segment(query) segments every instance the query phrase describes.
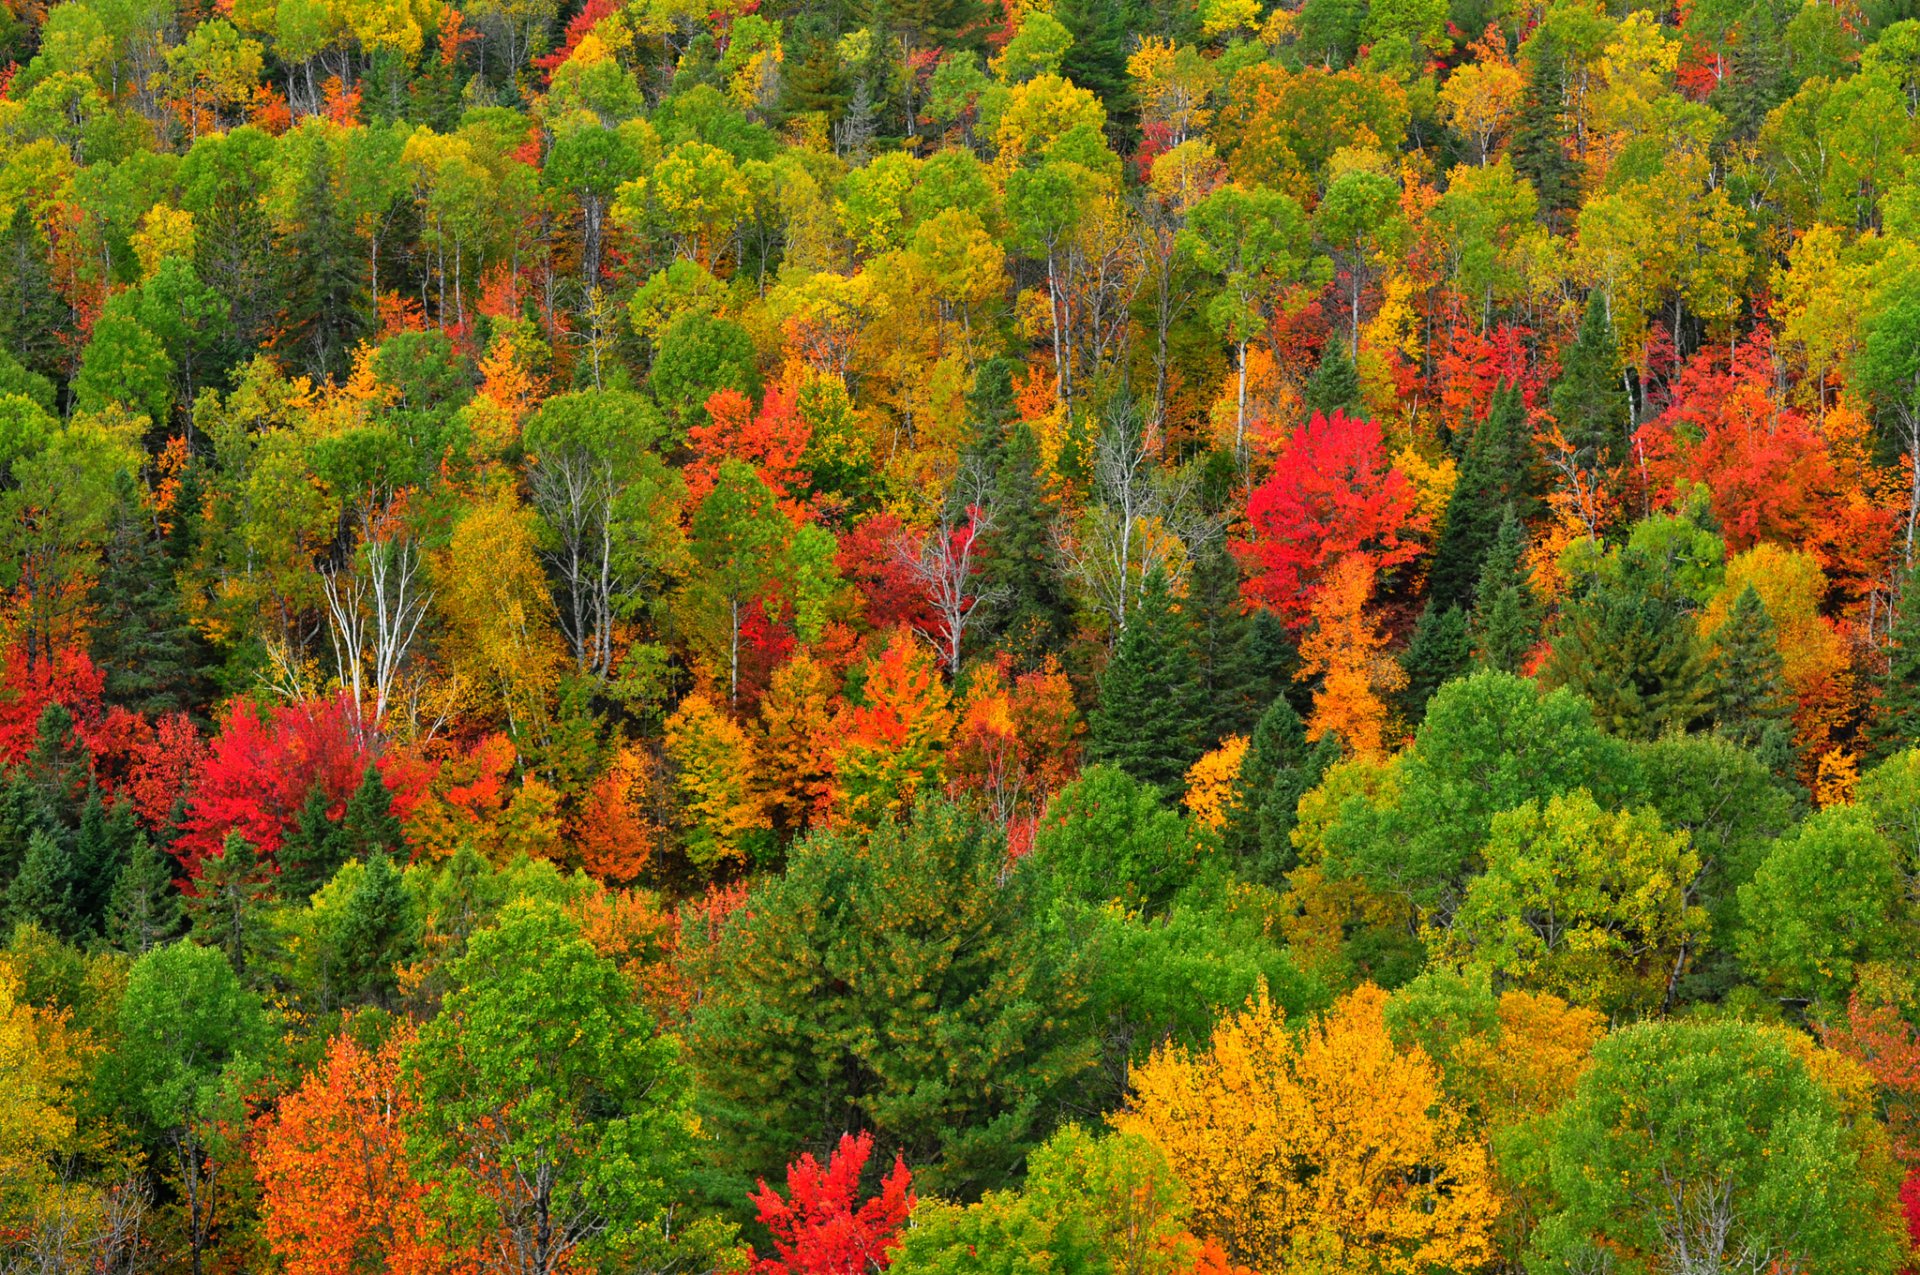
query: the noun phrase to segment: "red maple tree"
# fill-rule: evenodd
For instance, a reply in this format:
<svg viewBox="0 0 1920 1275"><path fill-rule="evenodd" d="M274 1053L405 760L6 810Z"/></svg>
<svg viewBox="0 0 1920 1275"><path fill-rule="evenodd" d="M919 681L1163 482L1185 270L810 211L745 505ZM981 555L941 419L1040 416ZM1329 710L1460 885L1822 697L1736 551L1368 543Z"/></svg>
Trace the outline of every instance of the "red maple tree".
<svg viewBox="0 0 1920 1275"><path fill-rule="evenodd" d="M860 1178L873 1146L870 1132L843 1136L824 1167L809 1153L787 1166L787 1199L761 1181L752 1198L761 1221L773 1234L777 1257L755 1257L754 1275L863 1275L886 1270L900 1241L899 1231L916 1202L910 1183L910 1172L898 1156L891 1172L882 1180L879 1194L856 1204Z"/></svg>

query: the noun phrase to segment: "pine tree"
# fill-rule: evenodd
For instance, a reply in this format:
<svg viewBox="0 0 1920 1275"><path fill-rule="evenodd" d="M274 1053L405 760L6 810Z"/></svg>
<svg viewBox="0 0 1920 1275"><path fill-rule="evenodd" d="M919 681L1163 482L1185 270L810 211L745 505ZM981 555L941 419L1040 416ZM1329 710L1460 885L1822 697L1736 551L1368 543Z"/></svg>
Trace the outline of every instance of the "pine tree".
<svg viewBox="0 0 1920 1275"><path fill-rule="evenodd" d="M1886 672L1882 678L1868 733L1871 756L1878 760L1910 747L1920 746L1920 563L1908 571L1895 602L1895 618L1891 630Z"/></svg>
<svg viewBox="0 0 1920 1275"><path fill-rule="evenodd" d="M1090 716L1089 761L1114 765L1136 778L1170 792L1177 790L1189 766L1199 755L1196 739L1199 716L1197 671L1189 643L1188 625L1169 595L1164 573L1156 569L1148 578L1139 603L1100 682L1098 704Z"/></svg>
<svg viewBox="0 0 1920 1275"><path fill-rule="evenodd" d="M1015 420L1004 429L995 475L995 524L983 573L990 588L1003 591L1004 601L991 616L998 645L1014 654L1017 668L1032 669L1049 653L1060 649L1072 610L1065 592L1053 531L1057 512L1044 484L1038 441L1028 423Z"/></svg>
<svg viewBox="0 0 1920 1275"><path fill-rule="evenodd" d="M1325 343L1320 361L1304 387L1303 396L1305 406L1311 411L1330 416L1335 411L1354 412L1362 408L1357 371L1343 340L1330 337Z"/></svg>
<svg viewBox="0 0 1920 1275"><path fill-rule="evenodd" d="M1670 578L1659 579L1656 568L1629 551L1622 554L1621 569L1601 572L1563 612L1561 628L1544 671L1549 685L1570 687L1593 704L1596 720L1609 732L1626 738L1655 739L1671 730L1686 730L1701 718L1709 705L1706 664L1689 609L1676 597Z"/></svg>
<svg viewBox="0 0 1920 1275"><path fill-rule="evenodd" d="M1519 522L1509 508L1487 554L1475 592L1477 600L1468 622L1473 659L1479 666L1512 673L1520 672L1528 654L1537 646L1539 621L1525 567L1525 539Z"/></svg>
<svg viewBox="0 0 1920 1275"><path fill-rule="evenodd" d="M330 149L323 137L315 139L302 186L299 221L280 246L288 274L285 289L287 327L291 345L301 351L303 369L314 375L344 375L348 353L367 327L359 255L348 221L341 215L333 177Z"/></svg>
<svg viewBox="0 0 1920 1275"><path fill-rule="evenodd" d="M1578 203L1579 169L1567 146L1571 133L1566 102L1567 57L1552 23L1540 25L1524 47L1528 67L1522 107L1514 128L1511 153L1514 170L1532 184L1549 225L1559 230L1564 214Z"/></svg>
<svg viewBox="0 0 1920 1275"><path fill-rule="evenodd" d="M1227 736L1247 733L1279 689L1274 677L1291 674L1291 649L1277 620L1264 610L1248 615L1242 604L1240 571L1223 543L1214 541L1199 549L1192 566L1182 607L1189 620L1199 682L1198 701L1201 712L1196 743L1203 752ZM1279 630L1280 644L1277 650L1271 645L1275 630Z"/></svg>
<svg viewBox="0 0 1920 1275"><path fill-rule="evenodd" d="M348 857L344 839L329 816L330 800L324 784L316 782L310 789L276 855L279 870L278 893L286 902L303 903L331 879Z"/></svg>
<svg viewBox="0 0 1920 1275"><path fill-rule="evenodd" d="M1440 686L1467 671L1472 661L1467 616L1458 606L1449 606L1442 612L1430 601L1420 615L1401 661L1407 675L1407 684L1400 696L1401 711L1409 726L1417 726L1424 716L1426 703Z"/></svg>
<svg viewBox="0 0 1920 1275"><path fill-rule="evenodd" d="M393 856L404 851L405 843L400 821L392 814L391 796L376 765L369 762L358 785L348 800L336 832L339 841L338 858L343 862L347 859L368 860L379 851Z"/></svg>
<svg viewBox="0 0 1920 1275"><path fill-rule="evenodd" d="M338 948L340 966L334 981L343 1003L370 1003L390 1009L398 990L396 966L410 959L417 951L417 927L412 900L387 854L376 852L368 858L339 927Z"/></svg>
<svg viewBox="0 0 1920 1275"><path fill-rule="evenodd" d="M0 781L0 899L20 869L31 835L45 828L36 792L20 768L7 771Z"/></svg>
<svg viewBox="0 0 1920 1275"><path fill-rule="evenodd" d="M270 904L270 873L251 843L236 832L228 835L220 855L204 859L187 908L196 941L224 950L235 971L248 981L257 982L264 976L263 964L273 949L267 915Z"/></svg>
<svg viewBox="0 0 1920 1275"><path fill-rule="evenodd" d="M7 915L11 924L35 923L64 939L73 940L84 936L84 926L74 901L74 876L70 852L62 837L43 829L31 833L23 861L7 892Z"/></svg>
<svg viewBox="0 0 1920 1275"><path fill-rule="evenodd" d="M1631 428L1631 404L1620 375L1618 344L1605 293L1597 288L1590 293L1583 321L1575 340L1562 353L1560 372L1550 394L1551 410L1564 435L1592 464L1615 466L1624 453Z"/></svg>
<svg viewBox="0 0 1920 1275"><path fill-rule="evenodd" d="M114 884L129 857L138 833L131 806L123 801L108 809L97 783L90 783L78 826L72 837L73 902L79 926L87 933L102 933Z"/></svg>
<svg viewBox="0 0 1920 1275"><path fill-rule="evenodd" d="M1791 730L1792 701L1783 681L1783 661L1777 646L1775 626L1758 592L1749 584L1736 599L1733 609L1712 638L1710 692L1715 730L1746 748L1758 750L1774 731Z"/></svg>
<svg viewBox="0 0 1920 1275"><path fill-rule="evenodd" d="M35 742L24 764L24 773L31 786L40 817L49 828L70 829L77 825L82 798L88 781L89 766L87 756L74 731L74 722L70 711L57 701L50 701L43 709L37 723Z"/></svg>
<svg viewBox="0 0 1920 1275"><path fill-rule="evenodd" d="M28 201L16 201L4 231L0 231L0 345L30 371L52 379L62 379L63 333L67 321L51 271L49 244Z"/></svg>
<svg viewBox="0 0 1920 1275"><path fill-rule="evenodd" d="M106 936L115 949L136 957L177 937L185 924L184 906L172 875L171 861L144 836L136 836L128 859L115 880L106 918Z"/></svg>
<svg viewBox="0 0 1920 1275"><path fill-rule="evenodd" d="M1316 744L1308 742L1301 717L1284 698L1276 698L1255 725L1241 769L1242 800L1225 832L1226 846L1240 857L1245 878L1277 887L1283 885L1297 858L1291 838L1300 797L1319 783L1327 768L1341 756L1339 742L1329 734Z"/></svg>
<svg viewBox="0 0 1920 1275"><path fill-rule="evenodd" d="M1224 658L1209 684L1221 688L1222 698L1212 704L1214 738L1250 733L1276 698L1305 689L1293 676L1299 666L1299 654L1281 619L1273 612L1263 607L1244 617L1238 627L1238 640L1222 654Z"/></svg>
<svg viewBox="0 0 1920 1275"><path fill-rule="evenodd" d="M1524 522L1538 505L1534 450L1525 407L1517 388L1509 384L1495 391L1486 419L1472 433L1447 505L1445 521L1428 578L1428 600L1442 609L1451 606L1468 607L1488 553L1510 509Z"/></svg>
<svg viewBox="0 0 1920 1275"><path fill-rule="evenodd" d="M197 631L188 620L173 574L173 566L133 485L132 476L123 472L98 580L90 596L96 615L90 638L92 658L105 674L106 701L152 717L172 712L191 712L205 703L205 689L198 671L207 658Z"/></svg>

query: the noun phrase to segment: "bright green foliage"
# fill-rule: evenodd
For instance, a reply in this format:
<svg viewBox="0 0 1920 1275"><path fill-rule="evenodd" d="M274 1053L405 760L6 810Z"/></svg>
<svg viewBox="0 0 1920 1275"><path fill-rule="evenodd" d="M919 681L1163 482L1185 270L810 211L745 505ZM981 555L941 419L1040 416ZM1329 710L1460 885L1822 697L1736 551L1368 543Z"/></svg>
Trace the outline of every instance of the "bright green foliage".
<svg viewBox="0 0 1920 1275"><path fill-rule="evenodd" d="M1159 791L1110 766L1091 767L1052 799L1035 832L1033 866L1052 896L1092 903L1114 900L1128 907L1157 913L1203 868L1216 849L1212 839L1161 803Z"/></svg>
<svg viewBox="0 0 1920 1275"><path fill-rule="evenodd" d="M1318 784L1328 768L1339 756L1339 742L1330 736L1310 744L1299 715L1284 698L1276 698L1259 720L1251 736L1241 771L1242 800L1232 814L1224 835L1227 848L1241 859L1244 877L1277 887L1296 861L1292 837L1299 797Z"/></svg>
<svg viewBox="0 0 1920 1275"><path fill-rule="evenodd" d="M506 905L496 927L476 934L450 972L455 986L405 1057L419 1077L420 1115L411 1150L440 1180L438 1196L485 1250L518 1254L518 1269L548 1275L586 1257L654 1254L668 1243L665 1211L678 1194L674 1183L695 1135L688 1088L674 1040L660 1035L613 964L593 951L557 905L531 899Z"/></svg>
<svg viewBox="0 0 1920 1275"><path fill-rule="evenodd" d="M882 1152L898 1151L918 1166L917 1183L966 1195L1005 1183L1093 1061L1080 960L1041 932L1031 914L1032 876L1007 870L1005 842L966 812L930 801L907 824L816 833L793 848L786 874L760 884L711 952L709 982L690 1034L708 1120L720 1162L744 1178L770 1175L800 1148L822 1149L848 1129L871 1129Z"/></svg>
<svg viewBox="0 0 1920 1275"><path fill-rule="evenodd" d="M1707 916L1689 897L1700 865L1684 833L1668 832L1651 810L1607 813L1585 791L1519 807L1495 817L1485 850L1486 872L1472 883L1438 950L1459 962L1485 968L1505 983L1548 992L1621 1018L1659 1009L1669 1000L1689 950L1707 936Z"/></svg>
<svg viewBox="0 0 1920 1275"><path fill-rule="evenodd" d="M1201 753L1194 732L1199 711L1197 674L1186 621L1171 599L1163 572L1152 572L1111 659L1100 680L1099 701L1090 716L1089 758L1095 762L1113 765L1143 782L1170 792L1181 786L1186 770Z"/></svg>
<svg viewBox="0 0 1920 1275"><path fill-rule="evenodd" d="M1890 1167L1872 1154L1781 1032L1739 1022L1639 1023L1605 1038L1560 1123L1551 1150L1551 1178L1560 1203L1534 1237L1529 1270L1582 1269L1610 1254L1633 1269L1673 1270L1698 1260L1717 1270L1744 1254L1765 1253L1801 1269L1843 1272L1887 1271L1896 1264L1900 1245L1895 1232Z"/></svg>
<svg viewBox="0 0 1920 1275"><path fill-rule="evenodd" d="M1836 1003L1844 998L1858 964L1889 956L1906 946L1900 911L1902 885L1891 847L1866 810L1855 807L1833 807L1816 813L1774 845L1750 882L1738 889L1742 925L1736 944L1743 964L1752 975L1785 997Z"/></svg>

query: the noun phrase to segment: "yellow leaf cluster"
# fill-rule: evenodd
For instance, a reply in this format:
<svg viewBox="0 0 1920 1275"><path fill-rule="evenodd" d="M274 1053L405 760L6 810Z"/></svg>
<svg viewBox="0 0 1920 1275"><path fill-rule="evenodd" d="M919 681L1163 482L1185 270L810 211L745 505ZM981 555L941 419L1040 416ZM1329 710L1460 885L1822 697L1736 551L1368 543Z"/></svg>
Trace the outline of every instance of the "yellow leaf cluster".
<svg viewBox="0 0 1920 1275"><path fill-rule="evenodd" d="M1243 1011L1219 1022L1205 1051L1164 1048L1135 1073L1133 1100L1115 1123L1153 1142L1189 1189L1195 1232L1219 1240L1235 1263L1270 1272L1306 1267L1322 1272L1391 1275L1473 1267L1487 1260L1499 1207L1485 1146L1468 1134L1458 1114L1442 1096L1440 1072L1422 1051L1396 1049L1386 1032L1386 993L1368 985L1349 994L1296 1040L1263 990Z"/></svg>
<svg viewBox="0 0 1920 1275"><path fill-rule="evenodd" d="M1247 736L1233 735L1195 762L1186 773L1187 788L1184 803L1198 826L1214 831L1223 828L1240 798L1240 777L1249 743Z"/></svg>

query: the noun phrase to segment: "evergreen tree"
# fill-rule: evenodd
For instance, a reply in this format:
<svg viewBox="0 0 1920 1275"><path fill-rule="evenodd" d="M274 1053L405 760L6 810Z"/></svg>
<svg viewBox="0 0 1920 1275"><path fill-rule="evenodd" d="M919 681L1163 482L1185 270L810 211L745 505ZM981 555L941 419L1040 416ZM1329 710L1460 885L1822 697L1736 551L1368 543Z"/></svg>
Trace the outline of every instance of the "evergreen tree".
<svg viewBox="0 0 1920 1275"><path fill-rule="evenodd" d="M1679 596L1671 578L1634 551L1622 551L1618 568L1599 572L1563 611L1561 628L1544 671L1549 685L1569 687L1589 700L1600 725L1615 736L1650 739L1692 726L1709 707L1706 663L1689 608Z"/></svg>
<svg viewBox="0 0 1920 1275"><path fill-rule="evenodd" d="M35 741L23 767L42 821L51 829L73 829L77 824L90 769L87 756L74 731L74 722L70 711L57 701L49 701L37 720Z"/></svg>
<svg viewBox="0 0 1920 1275"><path fill-rule="evenodd" d="M96 614L90 637L92 658L105 674L106 701L152 717L174 712L191 712L205 702L205 689L198 670L206 663L206 652L197 632L188 619L173 574L173 565L136 493L131 474L122 473L99 578L90 596ZM192 518L177 518L178 523L197 522Z"/></svg>
<svg viewBox="0 0 1920 1275"><path fill-rule="evenodd" d="M1057 512L1045 486L1038 441L1028 423L1014 420L1004 430L995 472L995 523L983 572L989 588L1003 591L1004 601L990 616L997 645L1010 651L1021 669L1035 668L1046 655L1059 649L1067 631L1071 611L1053 533Z"/></svg>
<svg viewBox="0 0 1920 1275"><path fill-rule="evenodd" d="M1291 838L1300 797L1315 786L1341 754L1340 742L1330 733L1316 743L1307 741L1301 717L1284 698L1276 698L1255 726L1241 770L1242 798L1225 833L1226 846L1240 857L1244 877L1278 888L1284 884L1298 857Z"/></svg>
<svg viewBox="0 0 1920 1275"><path fill-rule="evenodd" d="M1513 131L1511 154L1514 170L1530 182L1538 196L1540 208L1552 228L1562 229L1565 213L1577 205L1579 193L1579 168L1569 150L1571 130L1566 100L1567 57L1554 23L1539 25L1522 50L1527 69L1522 106Z"/></svg>
<svg viewBox="0 0 1920 1275"><path fill-rule="evenodd" d="M19 768L7 772L0 779L0 898L22 866L31 835L44 828L40 806L34 789Z"/></svg>
<svg viewBox="0 0 1920 1275"><path fill-rule="evenodd" d="M1293 679L1299 664L1298 652L1283 623L1273 611L1262 607L1241 618L1237 641L1223 653L1224 661L1212 675L1212 682L1225 692L1221 700L1210 705L1217 739L1234 734L1249 734L1275 699L1306 688Z"/></svg>
<svg viewBox="0 0 1920 1275"><path fill-rule="evenodd" d="M136 836L126 863L115 880L106 918L105 934L115 949L136 957L177 937L185 924L184 906L172 875L172 862L144 836Z"/></svg>
<svg viewBox="0 0 1920 1275"><path fill-rule="evenodd" d="M1094 92L1101 100L1112 124L1130 132L1137 127L1138 106L1127 64L1135 33L1139 28L1137 6L1127 0L1054 0L1052 12L1074 39L1061 63L1061 73L1076 85Z"/></svg>
<svg viewBox="0 0 1920 1275"><path fill-rule="evenodd" d="M1416 726L1424 716L1426 703L1440 686L1467 671L1471 663L1467 615L1457 606L1449 606L1442 612L1429 600L1416 623L1407 648L1400 661L1407 674L1407 683L1400 697L1401 711L1409 726Z"/></svg>
<svg viewBox="0 0 1920 1275"><path fill-rule="evenodd" d="M1631 404L1621 377L1616 333L1609 314L1607 295L1597 287L1590 294L1582 323L1575 340L1562 353L1560 373L1550 392L1551 410L1564 435L1590 463L1612 467L1624 454L1631 428Z"/></svg>
<svg viewBox="0 0 1920 1275"><path fill-rule="evenodd" d="M360 783L348 800L336 832L338 843L336 853L342 863L347 859L369 860L375 853L398 854L404 850L405 844L400 822L392 813L391 796L376 765L370 762L365 769Z"/></svg>
<svg viewBox="0 0 1920 1275"><path fill-rule="evenodd" d="M1139 603L1099 684L1099 702L1090 716L1089 760L1097 764L1110 764L1167 792L1178 791L1189 766L1199 755L1196 739L1202 707L1198 702L1198 679L1186 622L1169 595L1164 573L1157 569L1148 578Z"/></svg>
<svg viewBox="0 0 1920 1275"><path fill-rule="evenodd" d="M330 148L323 138L315 138L304 178L299 221L281 243L281 256L288 270L284 293L289 344L301 352L303 369L316 376L344 374L348 353L367 327L359 255L348 220L341 213L334 183Z"/></svg>
<svg viewBox="0 0 1920 1275"><path fill-rule="evenodd" d="M1792 701L1783 681L1783 661L1777 646L1775 626L1758 592L1749 584L1740 594L1726 620L1714 634L1711 654L1710 691L1715 730L1746 748L1758 750L1780 731L1791 732Z"/></svg>
<svg viewBox="0 0 1920 1275"><path fill-rule="evenodd" d="M396 967L417 953L418 929L412 900L387 854L377 851L368 858L340 925L338 944L340 967L333 981L344 1003L370 1003L390 1009L398 990Z"/></svg>
<svg viewBox="0 0 1920 1275"><path fill-rule="evenodd" d="M1539 501L1534 473L1535 455L1526 410L1517 387L1508 384L1496 390L1486 419L1473 431L1462 458L1457 479L1448 499L1444 524L1428 578L1428 600L1439 607L1469 606L1487 555L1509 510L1525 522Z"/></svg>
<svg viewBox="0 0 1920 1275"><path fill-rule="evenodd" d="M1360 388L1356 369L1343 340L1330 336L1325 343L1320 361L1304 387L1303 398L1306 406L1312 411L1327 415L1342 410L1350 414L1361 409Z"/></svg>
<svg viewBox="0 0 1920 1275"><path fill-rule="evenodd" d="M330 801L324 784L316 782L309 790L291 829L283 839L276 856L279 869L278 894L286 902L303 903L330 880L349 856L345 851L346 843L329 814Z"/></svg>
<svg viewBox="0 0 1920 1275"><path fill-rule="evenodd" d="M64 939L73 940L83 936L84 926L74 900L74 878L70 853L61 836L42 829L31 833L23 861L7 892L7 915L11 924L35 923Z"/></svg>
<svg viewBox="0 0 1920 1275"><path fill-rule="evenodd" d="M1882 759L1906 748L1920 746L1920 563L1907 572L1895 602L1895 616L1891 631L1885 674L1881 679L1868 733L1871 757Z"/></svg>
<svg viewBox="0 0 1920 1275"><path fill-rule="evenodd" d="M1247 734L1297 666L1297 657L1280 621L1265 608L1248 614L1242 603L1240 570L1222 542L1214 541L1201 548L1194 560L1182 609L1189 617L1199 683L1196 745L1203 752L1228 735Z"/></svg>
<svg viewBox="0 0 1920 1275"><path fill-rule="evenodd" d="M63 379L61 334L68 320L52 275L49 245L28 201L16 201L4 231L0 233L0 345L28 370L51 379Z"/></svg>
<svg viewBox="0 0 1920 1275"><path fill-rule="evenodd" d="M1538 641L1538 617L1524 561L1525 541L1519 520L1508 509L1487 555L1475 592L1477 599L1468 624L1473 657L1478 666L1516 674Z"/></svg>
<svg viewBox="0 0 1920 1275"><path fill-rule="evenodd" d="M121 800L108 809L97 783L90 783L78 827L72 838L73 902L78 921L86 933L102 933L114 884L130 856L138 832L130 804Z"/></svg>
<svg viewBox="0 0 1920 1275"><path fill-rule="evenodd" d="M194 938L203 944L221 949L241 978L257 983L264 975L264 962L273 949L268 923L271 875L252 844L236 832L228 835L221 854L204 859L187 906Z"/></svg>

